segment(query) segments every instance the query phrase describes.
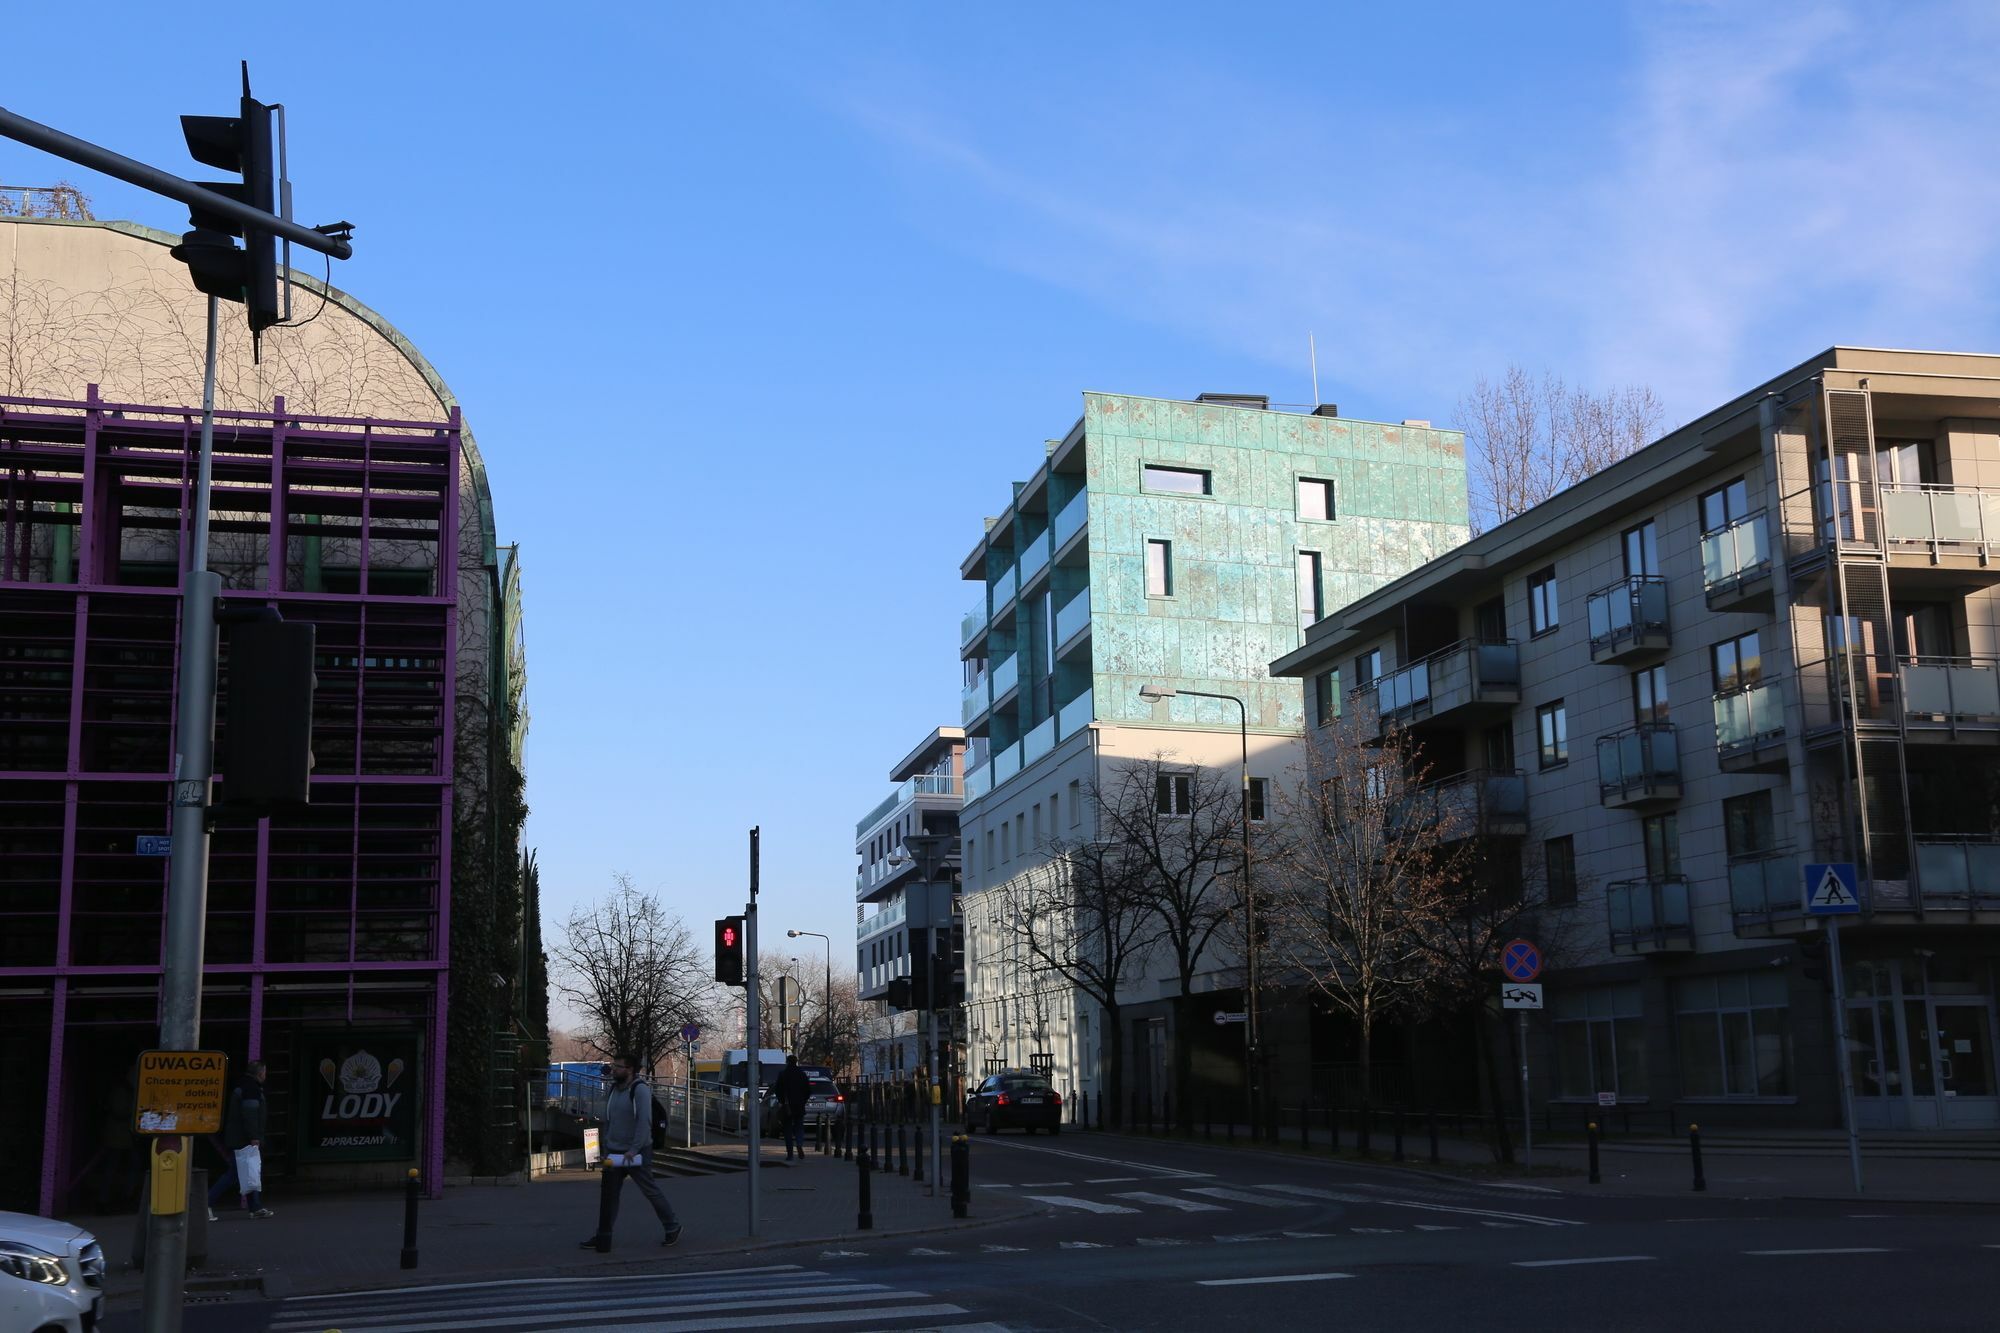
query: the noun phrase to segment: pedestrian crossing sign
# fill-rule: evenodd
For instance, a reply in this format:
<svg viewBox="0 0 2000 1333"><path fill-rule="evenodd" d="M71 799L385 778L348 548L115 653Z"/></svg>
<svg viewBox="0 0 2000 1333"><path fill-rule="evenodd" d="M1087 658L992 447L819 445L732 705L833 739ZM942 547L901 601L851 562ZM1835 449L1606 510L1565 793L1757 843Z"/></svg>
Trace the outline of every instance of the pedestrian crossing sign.
<svg viewBox="0 0 2000 1333"><path fill-rule="evenodd" d="M1854 863L1815 863L1804 866L1805 909L1808 914L1823 915L1859 913L1861 907L1856 869Z"/></svg>

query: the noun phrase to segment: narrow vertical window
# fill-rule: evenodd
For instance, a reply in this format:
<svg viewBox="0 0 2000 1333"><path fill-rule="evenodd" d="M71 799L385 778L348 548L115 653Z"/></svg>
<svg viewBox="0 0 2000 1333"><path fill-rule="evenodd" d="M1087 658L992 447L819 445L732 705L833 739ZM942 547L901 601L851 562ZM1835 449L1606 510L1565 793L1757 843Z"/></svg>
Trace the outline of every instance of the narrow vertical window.
<svg viewBox="0 0 2000 1333"><path fill-rule="evenodd" d="M1566 763L1568 758L1566 711L1564 701L1558 700L1537 708L1537 722L1540 768L1547 769Z"/></svg>
<svg viewBox="0 0 2000 1333"><path fill-rule="evenodd" d="M1249 781L1248 804L1248 816L1251 822L1260 823L1266 820L1267 779L1252 777Z"/></svg>
<svg viewBox="0 0 2000 1333"><path fill-rule="evenodd" d="M1566 836L1546 840L1544 847L1547 900L1549 906L1563 906L1576 904L1577 888L1573 836Z"/></svg>
<svg viewBox="0 0 2000 1333"><path fill-rule="evenodd" d="M1297 555L1297 565L1299 625L1302 631L1321 619L1324 613L1321 553L1314 551L1299 551Z"/></svg>
<svg viewBox="0 0 2000 1333"><path fill-rule="evenodd" d="M1549 567L1529 577L1527 581L1531 638L1549 632L1559 625L1558 581L1554 567Z"/></svg>
<svg viewBox="0 0 2000 1333"><path fill-rule="evenodd" d="M1171 541L1150 539L1146 542L1146 596L1165 597L1172 595Z"/></svg>

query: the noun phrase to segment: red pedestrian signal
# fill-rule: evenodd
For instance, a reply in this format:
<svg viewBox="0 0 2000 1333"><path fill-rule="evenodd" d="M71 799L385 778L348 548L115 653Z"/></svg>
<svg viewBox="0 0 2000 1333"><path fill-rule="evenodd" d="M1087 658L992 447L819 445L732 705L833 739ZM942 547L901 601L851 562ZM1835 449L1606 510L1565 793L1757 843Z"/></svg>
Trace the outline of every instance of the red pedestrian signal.
<svg viewBox="0 0 2000 1333"><path fill-rule="evenodd" d="M745 984L745 956L744 917L732 916L716 920L715 926L715 980L720 984L740 986Z"/></svg>

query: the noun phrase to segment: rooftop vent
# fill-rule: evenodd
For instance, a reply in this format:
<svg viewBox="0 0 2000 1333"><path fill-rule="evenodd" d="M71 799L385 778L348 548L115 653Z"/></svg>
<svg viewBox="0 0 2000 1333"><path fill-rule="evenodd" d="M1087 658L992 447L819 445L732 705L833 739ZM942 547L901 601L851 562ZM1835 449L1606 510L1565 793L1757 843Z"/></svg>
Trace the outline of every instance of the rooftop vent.
<svg viewBox="0 0 2000 1333"><path fill-rule="evenodd" d="M1198 403L1261 410L1267 410L1269 406L1269 395L1220 393L1199 393L1194 400Z"/></svg>
<svg viewBox="0 0 2000 1333"><path fill-rule="evenodd" d="M1323 403L1316 406L1313 410L1312 415L1326 417L1339 417L1338 404L1330 403Z"/></svg>

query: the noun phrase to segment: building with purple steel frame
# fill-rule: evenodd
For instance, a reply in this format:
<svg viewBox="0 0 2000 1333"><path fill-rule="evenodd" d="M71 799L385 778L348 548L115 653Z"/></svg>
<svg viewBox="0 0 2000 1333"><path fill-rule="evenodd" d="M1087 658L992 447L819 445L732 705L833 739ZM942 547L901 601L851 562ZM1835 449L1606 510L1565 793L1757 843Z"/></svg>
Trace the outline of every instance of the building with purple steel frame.
<svg viewBox="0 0 2000 1333"><path fill-rule="evenodd" d="M232 606L269 606L318 629L310 808L259 820L218 814L212 843L201 1044L268 1063L273 1112L265 1151L271 1175L366 1181L420 1166L435 1192L451 1158L487 1171L512 1150L522 1098L515 1062L538 1008L521 983L539 957L538 927L520 907L522 662L516 553L495 543L490 490L458 405L415 348L353 297L305 281L304 303L326 318L266 335L261 365L232 326L221 349L210 558ZM48 1212L129 1206L138 1181L127 1074L136 1052L155 1045L168 858L153 854L168 831L180 570L185 562L201 374L199 305L161 234L124 224L0 217L0 336L14 351L0 379L0 1116L12 1150L0 1158L0 1208Z"/></svg>

